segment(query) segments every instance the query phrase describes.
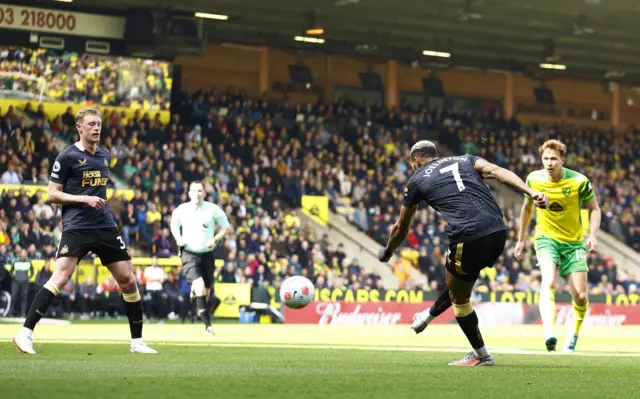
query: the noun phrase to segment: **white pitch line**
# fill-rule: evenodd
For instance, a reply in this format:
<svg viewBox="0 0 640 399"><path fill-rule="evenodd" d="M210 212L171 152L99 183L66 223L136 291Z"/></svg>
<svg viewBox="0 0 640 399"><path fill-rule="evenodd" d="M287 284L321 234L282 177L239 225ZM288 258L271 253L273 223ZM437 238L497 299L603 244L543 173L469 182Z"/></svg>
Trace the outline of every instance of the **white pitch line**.
<svg viewBox="0 0 640 399"><path fill-rule="evenodd" d="M257 348L302 349L333 349L348 350L371 351L426 352L431 352L454 353L468 351L468 348L408 347L392 347L358 346L322 345L313 344L309 345L287 344L277 344L219 343L214 342L210 343L196 342L174 342L148 341L151 343L166 346L218 347ZM560 353L550 354L545 351L524 350L507 348L490 348L491 353L519 355L558 355L592 357L640 357L640 353L595 353L581 352L569 354L564 354ZM107 344L112 345L123 344L127 344L129 340L91 340L73 339L69 340L49 339L36 340L36 343L79 344Z"/></svg>

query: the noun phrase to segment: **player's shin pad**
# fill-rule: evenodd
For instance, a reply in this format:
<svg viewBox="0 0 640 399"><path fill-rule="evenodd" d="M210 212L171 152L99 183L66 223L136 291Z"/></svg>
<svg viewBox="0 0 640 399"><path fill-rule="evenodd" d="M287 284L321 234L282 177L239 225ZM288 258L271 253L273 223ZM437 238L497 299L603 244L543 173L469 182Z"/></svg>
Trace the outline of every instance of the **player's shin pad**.
<svg viewBox="0 0 640 399"><path fill-rule="evenodd" d="M454 308L454 313L456 317L464 317L472 313L473 311L473 307L471 303L470 302L465 304L460 305L456 304L453 304Z"/></svg>
<svg viewBox="0 0 640 399"><path fill-rule="evenodd" d="M42 287L48 290L56 296L60 294L59 289L51 282L49 281Z"/></svg>
<svg viewBox="0 0 640 399"><path fill-rule="evenodd" d="M127 293L123 293L123 298L125 302L136 302L141 300L141 297L138 290L136 290L136 292L128 294Z"/></svg>

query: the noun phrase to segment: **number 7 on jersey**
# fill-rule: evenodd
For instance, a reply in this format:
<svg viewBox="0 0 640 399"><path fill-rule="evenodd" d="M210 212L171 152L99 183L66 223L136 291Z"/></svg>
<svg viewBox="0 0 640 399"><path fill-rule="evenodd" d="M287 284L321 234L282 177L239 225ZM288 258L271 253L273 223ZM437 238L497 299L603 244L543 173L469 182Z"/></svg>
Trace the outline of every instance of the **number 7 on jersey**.
<svg viewBox="0 0 640 399"><path fill-rule="evenodd" d="M465 187L461 179L461 177L459 171L459 163L455 163L448 166L441 169L440 168L440 173L443 174L448 172L452 172L453 175L457 185L459 191L464 191Z"/></svg>

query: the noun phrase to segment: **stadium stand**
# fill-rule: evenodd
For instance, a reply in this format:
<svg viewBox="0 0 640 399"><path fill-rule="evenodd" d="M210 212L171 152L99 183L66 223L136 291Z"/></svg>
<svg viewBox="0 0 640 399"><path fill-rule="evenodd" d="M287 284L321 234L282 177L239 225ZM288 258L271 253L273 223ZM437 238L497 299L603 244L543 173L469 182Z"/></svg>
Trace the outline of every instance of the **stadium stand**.
<svg viewBox="0 0 640 399"><path fill-rule="evenodd" d="M170 214L177 204L187 201L188 182L204 179L209 200L218 203L230 217L234 231L216 256L224 261L217 278L223 282L247 282L276 290L284 277L296 274L313 277L318 288L384 288L382 279L316 234L312 225L302 226L292 209L300 207L302 195L327 195L332 210L383 245L397 214L397 201L410 171L403 154L427 130L439 132L439 140L455 152L477 154L517 172L522 178L538 167L537 146L546 138L559 137L569 145L568 165L591 177L603 207L603 228L631 247L639 250L638 150L629 144L639 138L636 130L619 137L612 132L557 126L521 126L517 120L505 120L498 114L457 114L450 111L423 110L413 113L388 110L379 104L369 106L348 103L296 105L252 100L242 94L202 92L190 96L183 92L181 107L166 126L157 117L137 111L130 119L114 111L104 114L103 143L114 156L113 171L135 190L131 200L115 195L108 202L134 254L167 258L177 253L169 232ZM55 139L69 144L76 140L72 109L61 115L48 115L46 107L35 103L1 112L0 173L3 184L47 183L49 167L57 153ZM60 207L42 200L42 193L3 191L0 215L0 264L10 265L25 248L29 259L47 264L38 268L34 284L44 280L61 234ZM108 81L120 63L84 57L52 58L39 51L24 55L16 51L2 67L12 71L51 71L51 90L76 89L51 97L74 101L93 101L102 105L127 104L136 97L91 96L116 83ZM394 270L405 289L440 290L444 285L443 261L446 248L445 223L433 209L421 208ZM517 221L516 209L504 209L510 231L505 253L496 268L485 270L476 291L537 290L538 274L533 253L520 263L512 257ZM76 287L72 281L61 298L60 309L90 315L118 315L117 286L112 279L96 282L89 278ZM634 293L638 288L637 276L618 269L612 260L591 255L589 278L592 293ZM164 283L165 313L187 320L189 311L182 275L175 268L168 272ZM153 79L147 79L146 101L164 109L166 82L153 91ZM140 61L144 76L168 78L163 67ZM415 281L407 271L415 267L423 272L428 281ZM139 280L145 286L144 269L139 269ZM77 74L74 85L68 80L72 70Z"/></svg>

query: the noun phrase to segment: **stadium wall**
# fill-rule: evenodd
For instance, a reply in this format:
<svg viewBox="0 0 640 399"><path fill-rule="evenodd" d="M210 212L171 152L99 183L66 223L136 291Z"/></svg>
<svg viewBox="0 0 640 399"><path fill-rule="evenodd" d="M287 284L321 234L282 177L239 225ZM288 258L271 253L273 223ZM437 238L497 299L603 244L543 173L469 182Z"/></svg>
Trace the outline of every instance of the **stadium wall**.
<svg viewBox="0 0 640 399"><path fill-rule="evenodd" d="M388 60L313 52L299 53L273 48L220 44L211 44L206 48L202 57L182 56L176 58L175 63L183 67L182 86L189 91L199 90L203 87L224 90L232 86L236 91L245 90L250 97L256 97L264 91L271 97L280 97L285 94L273 88L286 88L290 81L288 66L303 64L310 68L313 79L313 87L310 91L286 92L292 102L316 101L321 98L333 100L334 87L341 86L361 88L359 73L367 71L378 73L384 82L388 82ZM519 118L526 122L537 120L552 122L563 120L575 123L585 123L606 126L610 123L613 97L613 90L603 83L566 78L555 78L547 80L544 85L553 91L556 103L555 111L550 114L549 107L537 107L533 88L540 87L542 83L522 75L513 74L512 91ZM437 70L437 78L442 81L447 96L479 98L490 100L504 100L507 93L507 73L467 69ZM422 93L422 79L431 76L431 72L400 61L397 67L397 88L399 93ZM640 122L640 105L628 106L625 102L621 114L621 123L628 124ZM598 114L597 120L591 119L594 109ZM623 92L628 92L628 88L623 88Z"/></svg>

